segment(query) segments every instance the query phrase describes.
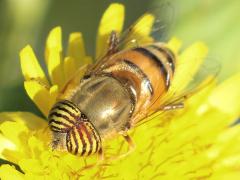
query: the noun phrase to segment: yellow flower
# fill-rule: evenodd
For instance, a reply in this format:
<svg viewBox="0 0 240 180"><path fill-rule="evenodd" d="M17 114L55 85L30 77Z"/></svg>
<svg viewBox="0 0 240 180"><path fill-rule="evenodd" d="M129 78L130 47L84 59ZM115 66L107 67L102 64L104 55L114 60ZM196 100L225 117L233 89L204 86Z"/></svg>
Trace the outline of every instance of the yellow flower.
<svg viewBox="0 0 240 180"><path fill-rule="evenodd" d="M66 152L52 151L50 146L51 136L47 122L43 119L31 113L25 112L8 112L0 113L0 157L18 166L5 164L0 166L0 179L7 179L99 179L103 178L118 179L176 179L203 179L207 178L214 179L236 179L240 177L240 145L240 126L232 125L239 115L240 109L240 74L237 74L218 86L211 84L187 101L184 109L179 112L171 121L164 121L157 117L145 124L136 128L132 134L133 139L137 146L136 150L123 159L112 161L106 160L99 163L95 156L89 157L78 157ZM70 33L67 54L64 58L61 42L61 27L52 29L47 39L45 57L50 82L40 66L30 46L25 47L20 54L22 72L25 79L24 86L29 96L46 117L51 107L62 94L66 84L79 67L92 63L91 57L87 56L84 47L83 37L81 33ZM195 73L206 55L207 49L203 43L199 42L194 44L179 54L178 51L181 45L179 40L174 38L167 43L177 56L180 64L188 57L188 62L192 59L198 59L194 64L188 63L180 70L176 72L176 77L171 87L180 90L191 80L189 74ZM124 7L120 4L113 4L105 11L98 30L96 56L107 50L107 38L113 29L121 33L124 19ZM107 141L103 148L107 154L113 156L127 151L127 146L119 136L114 139ZM150 15L146 15L145 21L140 23L152 23ZM150 31L141 33L147 38ZM110 29L107 23L111 23ZM110 20L114 17L114 21Z"/></svg>

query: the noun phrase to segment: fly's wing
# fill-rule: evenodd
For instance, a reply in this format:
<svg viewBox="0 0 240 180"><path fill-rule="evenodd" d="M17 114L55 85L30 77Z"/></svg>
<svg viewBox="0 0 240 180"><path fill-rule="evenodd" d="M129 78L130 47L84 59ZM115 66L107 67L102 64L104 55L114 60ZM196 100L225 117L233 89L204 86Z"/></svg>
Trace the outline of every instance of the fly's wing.
<svg viewBox="0 0 240 180"><path fill-rule="evenodd" d="M135 47L140 46L164 39L161 37L166 37L166 34L174 16L173 8L171 4L166 1L157 7L153 8L148 11L143 15L122 33L117 35L116 52L109 55L108 49L106 52L102 52L100 56L96 58L95 63L87 66L80 67L74 74L66 84L62 90L60 98L67 98L70 91L77 87L83 75L93 74L97 72L97 71L101 71L101 67L108 62L113 55L118 52L129 49ZM111 34L109 34L109 40L111 40ZM110 22L108 29L110 29ZM111 42L105 42L108 44ZM111 30L114 32L114 29Z"/></svg>
<svg viewBox="0 0 240 180"><path fill-rule="evenodd" d="M79 86L80 81L82 77L83 77L87 70L89 66L89 65L85 64L87 65L84 65L78 68L74 74L69 79L65 84L63 88L60 93L59 99L68 99L69 95L71 95L71 94L74 90L75 88L76 90L77 86Z"/></svg>
<svg viewBox="0 0 240 180"><path fill-rule="evenodd" d="M117 38L115 40L118 42L115 42L114 53L109 53L109 51L103 52L100 56L96 58L95 64L90 68L88 72L93 72L98 71L100 67L106 63L114 54L123 50L127 50L135 47L142 46L165 39L167 39L166 36L168 30L174 18L174 11L172 6L169 2L165 2L158 6L149 10L123 32L120 34L116 34ZM111 39L113 39L109 33L109 42L105 42L111 46ZM114 32L114 29L111 31Z"/></svg>
<svg viewBox="0 0 240 180"><path fill-rule="evenodd" d="M141 114L133 117L132 126L138 126L158 116L164 119L165 114L170 110L178 106L184 106L184 101L213 82L214 82L220 70L220 66L218 62L211 58L207 58L203 63L203 57L198 57L194 58L188 57L183 54L178 60L177 58L176 70L173 78L172 83L169 88L165 95L159 96L157 100L153 102L148 108L142 110ZM159 98L161 103L156 105L156 103ZM157 107L154 109L151 107Z"/></svg>
<svg viewBox="0 0 240 180"><path fill-rule="evenodd" d="M168 38L168 32L170 29L174 19L174 9L172 5L169 2L165 2L156 7L149 10L143 15L125 31L122 34L119 40L118 49L126 49L133 48L138 46L142 46L155 42L166 41Z"/></svg>
<svg viewBox="0 0 240 180"><path fill-rule="evenodd" d="M168 91L164 96L159 96L158 99L154 102L147 108L142 110L140 115L136 115L131 122L132 126L137 126L149 120L158 115L165 113L165 107L172 106L176 104L184 102L184 100L193 94L197 92L211 82L217 75L219 71L219 65L215 62L208 58L205 63L203 63L204 57L195 57L193 51L192 56L188 57L190 53L183 54L176 59L176 68L174 76ZM157 8L148 11L142 16L134 23L122 33L117 38L118 41L115 46L115 53L111 53L105 52L96 59L96 63L90 68L89 72L93 73L101 70L101 68L108 63L112 56L119 52L140 46L142 46L163 40L166 38L167 40L167 31L170 27L173 21L174 17L174 9L170 3L164 3ZM156 104L157 100L158 100L161 99L161 104ZM158 107L154 109L152 107Z"/></svg>

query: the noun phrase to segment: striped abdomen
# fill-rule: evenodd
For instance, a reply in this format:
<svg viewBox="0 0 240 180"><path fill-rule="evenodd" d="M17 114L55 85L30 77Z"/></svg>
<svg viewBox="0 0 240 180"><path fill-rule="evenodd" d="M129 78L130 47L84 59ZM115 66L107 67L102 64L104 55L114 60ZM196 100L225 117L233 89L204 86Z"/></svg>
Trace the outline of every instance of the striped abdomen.
<svg viewBox="0 0 240 180"><path fill-rule="evenodd" d="M101 139L96 130L86 116L80 111L78 107L69 101L61 101L55 104L51 110L49 114L49 124L50 128L55 134L62 133L66 134L65 139L60 141L65 143L64 145L68 152L75 154L84 155L89 155L100 151L101 147Z"/></svg>
<svg viewBox="0 0 240 180"><path fill-rule="evenodd" d="M168 89L171 83L175 68L175 59L174 55L171 50L164 45L159 43L155 43L147 46L134 48L130 50L123 51L115 55L107 62L103 71L112 75L117 78L129 87L135 96L136 97L136 101L135 114L142 108L146 108L154 102L159 108L159 97L163 95Z"/></svg>

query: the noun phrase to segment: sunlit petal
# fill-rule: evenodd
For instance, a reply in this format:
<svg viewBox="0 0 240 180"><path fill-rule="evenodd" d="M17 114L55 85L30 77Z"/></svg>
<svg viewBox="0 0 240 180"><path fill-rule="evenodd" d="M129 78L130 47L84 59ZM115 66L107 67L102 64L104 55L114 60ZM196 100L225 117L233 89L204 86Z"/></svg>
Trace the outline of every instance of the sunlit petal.
<svg viewBox="0 0 240 180"><path fill-rule="evenodd" d="M170 41L168 41L167 46L167 47L172 50L175 54L178 54L180 47L181 49L182 42L178 39L175 37L171 38Z"/></svg>
<svg viewBox="0 0 240 180"><path fill-rule="evenodd" d="M25 81L24 84L25 89L28 95L41 111L45 116L47 116L49 111L56 100L56 99L58 92L58 87L59 86L55 85L49 89L46 87L40 84L36 81Z"/></svg>
<svg viewBox="0 0 240 180"><path fill-rule="evenodd" d="M14 150L16 149L16 145L11 141L1 134L0 135L0 158L3 159L4 159L4 155L3 157L2 152L6 149Z"/></svg>
<svg viewBox="0 0 240 180"><path fill-rule="evenodd" d="M1 165L0 172L0 176L2 180L10 180L8 179L17 180L24 180L24 175L20 172L17 170L16 170L14 166L6 165Z"/></svg>
<svg viewBox="0 0 240 180"><path fill-rule="evenodd" d="M85 64L84 57L85 59L86 54L85 49L84 42L83 38L82 33L78 32L74 33L71 33L69 37L68 48L68 55L76 61L75 63L77 67L78 67Z"/></svg>
<svg viewBox="0 0 240 180"><path fill-rule="evenodd" d="M189 47L185 50L183 52L179 57L177 60L176 65L177 66L176 70L170 89L170 91L174 91L176 90L179 92L185 88L192 80L192 79L199 69L203 62L207 54L208 50L206 46L206 45L201 42L197 42L199 43L195 43Z"/></svg>
<svg viewBox="0 0 240 180"><path fill-rule="evenodd" d="M239 73L227 80L223 83L218 86L212 93L209 98L209 103L223 112L234 115L235 117L239 115L240 109L240 101L235 100L238 99L240 99L240 75Z"/></svg>
<svg viewBox="0 0 240 180"><path fill-rule="evenodd" d="M62 64L62 36L61 29L60 27L56 27L49 33L46 44L45 57L49 75L52 83L57 85L61 88L63 87L64 83L63 62Z"/></svg>
<svg viewBox="0 0 240 180"><path fill-rule="evenodd" d="M40 81L41 81L47 85L49 84L45 74L42 69L31 47L30 46L26 46L25 48L21 50L20 55L20 59L22 72L25 79L26 80L36 79Z"/></svg>
<svg viewBox="0 0 240 180"><path fill-rule="evenodd" d="M134 41L131 43L142 44L146 44L153 43L154 41L154 39L150 36L151 34L152 29L155 18L154 15L147 13L145 14L144 14L138 22L133 26L131 31L132 31L125 41L129 42ZM126 43L126 47L127 46L132 44Z"/></svg>

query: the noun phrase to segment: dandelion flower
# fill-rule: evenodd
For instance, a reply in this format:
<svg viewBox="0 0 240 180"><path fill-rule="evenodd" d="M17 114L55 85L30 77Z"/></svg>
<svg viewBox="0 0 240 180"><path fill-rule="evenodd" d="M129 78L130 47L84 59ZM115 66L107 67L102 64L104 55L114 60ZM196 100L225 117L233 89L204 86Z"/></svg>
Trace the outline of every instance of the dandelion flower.
<svg viewBox="0 0 240 180"><path fill-rule="evenodd" d="M47 121L29 112L6 112L0 113L0 157L12 164L2 164L0 168L0 179L7 179L99 179L103 178L130 179L173 179L177 177L181 179L236 179L240 177L240 145L240 127L233 124L239 115L240 109L240 74L237 74L219 85L213 83L202 90L194 96L187 100L185 108L170 121L163 125L158 125L161 120L157 117L145 124L136 128L132 134L133 139L137 146L136 150L123 159L112 161L106 160L102 163L98 163L96 156L86 157L75 156L67 152L52 150L50 146L51 135L48 129ZM80 67L92 63L92 58L86 54L82 33L70 33L68 47L66 56L63 55L61 28L57 27L50 32L46 42L45 61L48 70L49 80L40 65L31 47L27 46L20 52L21 66L22 72L25 79L24 86L28 95L37 106L46 118L49 110L61 95L66 83ZM119 33L121 33L124 19L124 7L120 4L111 4L104 14L98 30L96 55L106 51L107 46L105 41L113 29ZM181 53L177 52L182 44L174 38L168 42L169 48L173 50L180 62L186 57L199 58L199 63L185 69L194 72L198 69L207 52L206 46L200 42L194 44ZM105 143L103 148L107 150L107 154L117 154L126 151L127 146L119 137ZM111 23L111 29L106 28L106 23ZM179 87L180 79L173 85ZM148 36L147 32L142 33Z"/></svg>

